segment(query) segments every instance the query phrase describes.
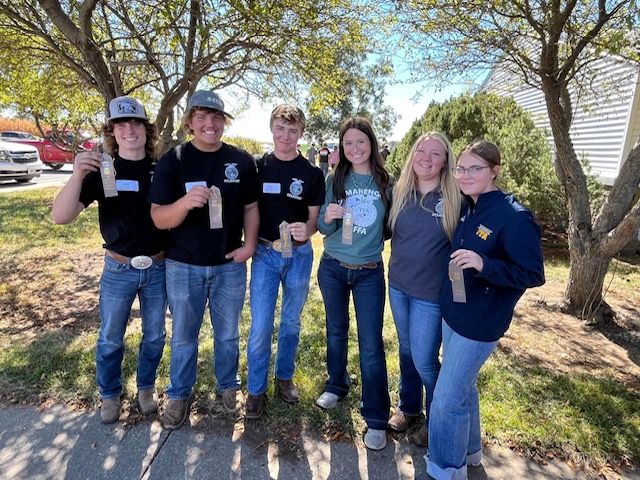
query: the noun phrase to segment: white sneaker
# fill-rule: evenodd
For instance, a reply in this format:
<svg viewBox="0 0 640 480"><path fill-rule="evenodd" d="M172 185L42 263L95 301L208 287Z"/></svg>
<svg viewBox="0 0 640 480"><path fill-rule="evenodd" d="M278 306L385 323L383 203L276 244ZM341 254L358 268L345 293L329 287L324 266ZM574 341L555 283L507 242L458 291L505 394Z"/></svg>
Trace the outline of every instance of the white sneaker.
<svg viewBox="0 0 640 480"><path fill-rule="evenodd" d="M368 429L364 437L364 442L367 448L374 450L381 450L386 446L387 442L386 434L386 430Z"/></svg>
<svg viewBox="0 0 640 480"><path fill-rule="evenodd" d="M333 393L329 392L324 392L317 400L317 405L325 410L334 408L340 400L339 396Z"/></svg>

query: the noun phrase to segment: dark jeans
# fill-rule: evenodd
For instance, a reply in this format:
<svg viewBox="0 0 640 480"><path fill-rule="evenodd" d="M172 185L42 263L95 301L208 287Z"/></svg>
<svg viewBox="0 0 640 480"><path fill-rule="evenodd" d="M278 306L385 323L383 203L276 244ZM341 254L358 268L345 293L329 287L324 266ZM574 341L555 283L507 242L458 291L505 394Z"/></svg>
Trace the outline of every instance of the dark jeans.
<svg viewBox="0 0 640 480"><path fill-rule="evenodd" d="M323 254L318 271L318 281L325 305L327 336L327 365L329 377L324 390L343 397L349 392L350 383L347 371L347 360L349 317L349 296L353 293L357 326L362 390L361 413L370 429L387 429L390 405L385 355L382 334L385 293L384 269L381 262L377 268L356 270L343 267L340 262Z"/></svg>

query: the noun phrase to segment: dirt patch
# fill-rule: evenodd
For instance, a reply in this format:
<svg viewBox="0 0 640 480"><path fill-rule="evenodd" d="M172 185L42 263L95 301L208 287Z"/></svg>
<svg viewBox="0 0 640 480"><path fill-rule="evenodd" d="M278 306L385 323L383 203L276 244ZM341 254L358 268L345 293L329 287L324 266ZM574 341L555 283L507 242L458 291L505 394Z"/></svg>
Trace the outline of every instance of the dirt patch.
<svg viewBox="0 0 640 480"><path fill-rule="evenodd" d="M630 308L627 303L631 300L627 295L623 298L611 291L607 300L617 313L617 318L614 322L599 326L589 326L573 317L559 312L555 306L562 298L561 286L552 282L540 287L527 291L517 306L512 326L500 343L500 348L513 353L526 362L537 365L552 372L567 374L581 373L605 377L612 377L640 393L640 327L637 310ZM640 305L640 295L635 298L635 305Z"/></svg>
<svg viewBox="0 0 640 480"><path fill-rule="evenodd" d="M0 265L0 276L3 280L2 302L0 302L0 334L7 334L20 341L30 341L41 333L66 328L81 330L98 328L100 324L100 320L97 301L98 297L98 285L103 263L103 254L101 250L54 249L30 258L28 262L21 261L14 257Z"/></svg>

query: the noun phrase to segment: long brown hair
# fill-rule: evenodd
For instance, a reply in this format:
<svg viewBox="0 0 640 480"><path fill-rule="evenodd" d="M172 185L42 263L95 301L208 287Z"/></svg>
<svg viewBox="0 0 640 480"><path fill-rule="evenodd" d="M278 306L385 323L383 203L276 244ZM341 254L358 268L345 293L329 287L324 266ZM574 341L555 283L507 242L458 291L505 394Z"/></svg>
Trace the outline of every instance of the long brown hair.
<svg viewBox="0 0 640 480"><path fill-rule="evenodd" d="M386 211L388 211L390 206L390 200L387 195L387 191L390 185L390 178L388 173L384 168L382 158L379 151L378 141L373 131L371 123L365 117L352 117L343 122L339 135L339 161L335 168L333 184L333 195L335 200L341 200L346 198L346 194L344 186L346 178L352 170L352 164L347 159L344 152L343 143L343 137L348 130L353 128L361 131L367 136L370 142L371 149L370 162L373 179L378 187Z"/></svg>

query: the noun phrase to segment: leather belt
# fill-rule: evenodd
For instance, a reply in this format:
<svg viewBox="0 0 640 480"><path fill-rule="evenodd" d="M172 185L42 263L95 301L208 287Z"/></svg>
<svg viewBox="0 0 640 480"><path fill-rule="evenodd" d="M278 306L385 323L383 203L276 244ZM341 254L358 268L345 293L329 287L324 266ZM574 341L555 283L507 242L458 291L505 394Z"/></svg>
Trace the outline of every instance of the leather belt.
<svg viewBox="0 0 640 480"><path fill-rule="evenodd" d="M339 261L340 266L350 269L356 270L367 269L375 269L380 265L376 262L370 262L363 264L353 264L345 262Z"/></svg>
<svg viewBox="0 0 640 480"><path fill-rule="evenodd" d="M163 251L155 255L151 256L141 255L133 257L127 257L119 254L113 251L106 249L105 253L107 256L120 263L126 264L136 269L143 270L147 269L154 263L156 263L161 260L165 259L165 252Z"/></svg>
<svg viewBox="0 0 640 480"><path fill-rule="evenodd" d="M267 240L263 238L258 238L257 243L271 248L276 251L280 252L282 249L281 244L281 240L279 239L272 242ZM308 239L303 242L298 241L292 239L292 246L297 247L304 245L308 242Z"/></svg>

